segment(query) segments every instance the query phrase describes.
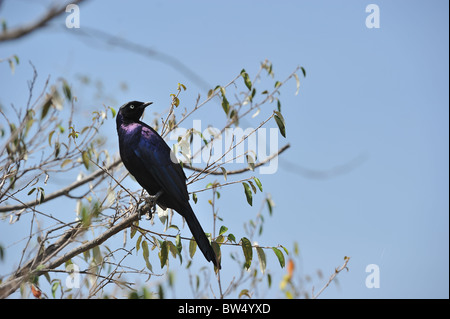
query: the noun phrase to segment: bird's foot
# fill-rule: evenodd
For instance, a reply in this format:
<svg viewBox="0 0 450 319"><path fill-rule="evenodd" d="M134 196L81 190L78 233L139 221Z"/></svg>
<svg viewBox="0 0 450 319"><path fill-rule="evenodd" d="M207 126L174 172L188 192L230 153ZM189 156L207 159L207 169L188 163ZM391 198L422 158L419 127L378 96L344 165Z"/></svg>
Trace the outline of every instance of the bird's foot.
<svg viewBox="0 0 450 319"><path fill-rule="evenodd" d="M155 195L150 195L144 199L146 203L142 209L143 212L145 212L146 218L147 220L151 220L153 217L156 211L156 206L158 198L162 195L163 192L162 191L158 191Z"/></svg>

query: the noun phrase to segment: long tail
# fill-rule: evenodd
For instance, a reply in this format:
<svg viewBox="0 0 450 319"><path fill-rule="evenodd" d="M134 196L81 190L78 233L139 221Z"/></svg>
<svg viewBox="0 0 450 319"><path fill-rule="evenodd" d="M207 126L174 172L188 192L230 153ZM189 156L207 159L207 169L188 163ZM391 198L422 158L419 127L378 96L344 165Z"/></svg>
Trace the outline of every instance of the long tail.
<svg viewBox="0 0 450 319"><path fill-rule="evenodd" d="M217 257L210 243L192 209L189 204L184 207L183 211L181 214L185 219L190 230L198 246L207 260L212 261L214 265L220 269L221 267Z"/></svg>

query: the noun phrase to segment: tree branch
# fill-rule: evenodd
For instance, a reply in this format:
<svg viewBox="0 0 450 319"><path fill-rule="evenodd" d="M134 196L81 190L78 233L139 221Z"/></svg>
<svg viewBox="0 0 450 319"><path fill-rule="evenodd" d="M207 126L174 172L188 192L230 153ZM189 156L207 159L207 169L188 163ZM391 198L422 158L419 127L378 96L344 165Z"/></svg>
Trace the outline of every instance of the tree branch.
<svg viewBox="0 0 450 319"><path fill-rule="evenodd" d="M54 6L47 11L45 15L33 22L29 24L25 25L9 30L7 30L0 34L0 42L3 42L17 39L22 37L34 31L47 25L48 22L65 11L67 5L60 6L62 7ZM67 4L77 4L85 0L73 0Z"/></svg>
<svg viewBox="0 0 450 319"><path fill-rule="evenodd" d="M335 269L335 271L330 277L328 281L322 288L318 293L317 295L314 295L314 288L313 286L312 293L312 299L317 299L320 294L324 291L335 278L342 270L347 269L348 271L347 265L350 259L350 257L346 257L348 256L344 257L345 262L344 263L341 267Z"/></svg>
<svg viewBox="0 0 450 319"><path fill-rule="evenodd" d="M61 196L66 195L71 191L91 181L104 174L106 174L104 170L100 169L78 181L74 182L68 186L45 196L44 200L40 201L36 200L27 202L22 204L15 205L11 205L0 207L0 212L6 212L26 208L33 207ZM121 163L120 158L109 165L106 169L109 170L115 167Z"/></svg>

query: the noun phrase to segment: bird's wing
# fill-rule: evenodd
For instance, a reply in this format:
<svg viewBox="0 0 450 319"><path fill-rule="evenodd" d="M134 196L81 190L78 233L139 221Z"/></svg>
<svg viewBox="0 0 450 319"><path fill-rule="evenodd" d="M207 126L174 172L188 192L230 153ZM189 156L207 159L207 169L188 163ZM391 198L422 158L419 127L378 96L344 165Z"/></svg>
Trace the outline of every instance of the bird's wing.
<svg viewBox="0 0 450 319"><path fill-rule="evenodd" d="M189 200L186 184L186 177L183 170L178 162L173 162L171 158L171 150L165 142L155 131L148 127L143 126L140 141L139 139L138 145L134 150L135 154L139 157L144 164L145 171L150 174L159 185L165 194L173 198L179 199L181 201ZM172 153L172 158L176 159L176 157Z"/></svg>

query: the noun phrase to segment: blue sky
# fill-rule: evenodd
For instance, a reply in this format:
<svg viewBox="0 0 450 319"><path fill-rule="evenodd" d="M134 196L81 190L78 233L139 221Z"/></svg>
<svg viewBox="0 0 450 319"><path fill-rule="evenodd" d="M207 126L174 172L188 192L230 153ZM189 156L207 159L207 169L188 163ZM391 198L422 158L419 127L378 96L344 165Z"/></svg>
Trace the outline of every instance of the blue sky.
<svg viewBox="0 0 450 319"><path fill-rule="evenodd" d="M291 148L281 156L278 174L260 176L265 190L271 193L277 208L266 224L260 244L268 245L283 244L290 248L295 240L299 244L304 274L313 274L319 268L327 278L342 262L344 256L350 256L349 271L340 275L338 287L331 285L322 296L329 298L449 298L449 152L448 1L425 1L133 1L85 2L80 7L81 28L77 30L64 28L65 15L60 16L48 27L18 41L0 45L0 59L16 53L21 61L13 76L6 62L1 64L0 103L4 106L26 102L26 81L32 76L27 60L32 61L39 73L41 86L49 75L54 80L62 76L75 84L80 74L102 82L104 96L90 100L91 91L76 83L85 114L104 104L117 103L116 108L128 100L152 100L157 111L165 110L179 81L188 87L181 100L192 105L198 93L205 95L204 89L167 64L75 34L89 28L95 28L171 55L192 69L212 87L230 82L244 67L252 77L266 58L272 61L276 79L284 79L300 64L308 74L301 82L300 94L295 95L295 80L282 89L282 112L286 120L287 139L279 138L279 145L290 142ZM238 235L243 222L255 215L259 204L251 208L246 204L241 185L223 192L225 199L220 203L227 226ZM45 2L3 1L0 15L11 27L34 17L45 8ZM350 171L325 179L306 178L299 172L301 168L327 171L356 159L364 159ZM372 2L380 7L380 29L367 29L365 8ZM376 263L380 268L380 289L367 289L365 267ZM117 152L115 122L109 121L102 132L111 137L107 145L111 153ZM212 105L198 116L207 123L222 115L221 107ZM4 242L10 228L5 221L0 226L0 242ZM278 279L286 272L274 262L269 265ZM325 282L316 278L314 283L317 290ZM128 91L119 90L121 83L127 83ZM266 296L277 297L281 293L271 292ZM149 112L144 118L149 123L152 118ZM126 187L136 187L130 179ZM231 262L224 261L224 270Z"/></svg>

